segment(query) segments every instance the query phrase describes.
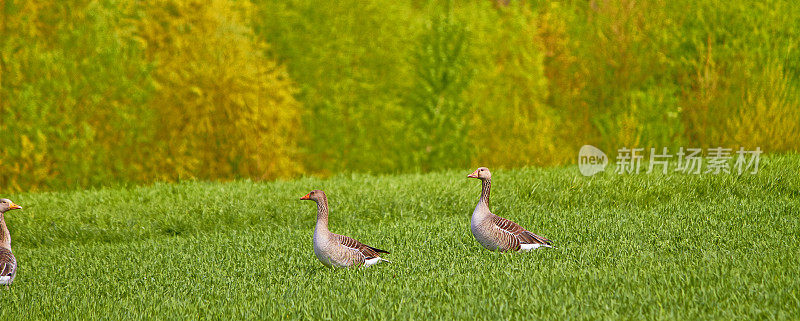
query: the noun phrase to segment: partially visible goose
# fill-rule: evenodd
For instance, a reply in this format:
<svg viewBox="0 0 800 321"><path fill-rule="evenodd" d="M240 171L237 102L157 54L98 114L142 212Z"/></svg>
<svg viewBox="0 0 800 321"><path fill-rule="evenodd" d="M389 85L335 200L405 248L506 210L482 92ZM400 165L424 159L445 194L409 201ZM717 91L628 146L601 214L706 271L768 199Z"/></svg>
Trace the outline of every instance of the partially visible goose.
<svg viewBox="0 0 800 321"><path fill-rule="evenodd" d="M304 200L312 200L316 202L317 206L317 222L313 237L313 245L315 254L320 261L325 265L331 267L354 267L363 266L367 267L383 261L389 261L381 258L379 253L390 253L387 251L365 245L354 239L346 236L335 234L329 231L328 226L328 202L325 193L320 190L314 190L299 199Z"/></svg>
<svg viewBox="0 0 800 321"><path fill-rule="evenodd" d="M5 222L4 214L9 211L18 209L22 209L22 207L13 203L10 199L0 199L0 285L6 285L7 288L13 281L15 277L17 268L17 262L11 250L11 245L10 234Z"/></svg>
<svg viewBox="0 0 800 321"><path fill-rule="evenodd" d="M488 168L480 167L467 177L472 178L476 178L482 180L482 192L480 198L471 218L471 230L474 236L479 243L486 248L493 251L527 251L543 247L552 247L551 241L545 238L528 231L513 221L503 218L492 213L489 208L489 199L491 187L491 174Z"/></svg>

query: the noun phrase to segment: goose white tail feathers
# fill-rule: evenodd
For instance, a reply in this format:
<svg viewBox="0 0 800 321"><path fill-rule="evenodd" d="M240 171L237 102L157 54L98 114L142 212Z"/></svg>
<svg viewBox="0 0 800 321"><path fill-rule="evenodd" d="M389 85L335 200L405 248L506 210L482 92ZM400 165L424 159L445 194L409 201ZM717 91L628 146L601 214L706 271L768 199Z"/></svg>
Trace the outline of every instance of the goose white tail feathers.
<svg viewBox="0 0 800 321"><path fill-rule="evenodd" d="M537 249L542 247L549 248L554 248L554 247L548 244L542 244L539 243L535 244L520 244L520 250L523 251L529 251Z"/></svg>
<svg viewBox="0 0 800 321"><path fill-rule="evenodd" d="M378 257L374 258L366 259L364 262L364 267L368 267L374 265L378 263L383 262L393 263L394 262Z"/></svg>

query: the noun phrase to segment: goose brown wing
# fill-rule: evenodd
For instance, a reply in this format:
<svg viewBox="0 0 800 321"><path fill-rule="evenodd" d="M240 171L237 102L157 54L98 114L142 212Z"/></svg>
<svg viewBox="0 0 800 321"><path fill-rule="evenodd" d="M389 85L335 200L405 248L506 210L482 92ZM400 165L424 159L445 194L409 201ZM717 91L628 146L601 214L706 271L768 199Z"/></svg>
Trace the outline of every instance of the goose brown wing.
<svg viewBox="0 0 800 321"><path fill-rule="evenodd" d="M10 250L4 248L0 248L0 277L7 276L11 276L15 274L16 270L16 261L12 254Z"/></svg>
<svg viewBox="0 0 800 321"><path fill-rule="evenodd" d="M551 245L551 241L545 238L526 230L516 223L510 220L494 215L492 219L493 223L501 230L516 237L517 241L521 244L540 244Z"/></svg>
<svg viewBox="0 0 800 321"><path fill-rule="evenodd" d="M369 259L379 257L379 253L389 253L389 252L379 249L368 246L352 238L345 236L336 234L335 237L336 241L343 246L357 251L364 255L365 259Z"/></svg>

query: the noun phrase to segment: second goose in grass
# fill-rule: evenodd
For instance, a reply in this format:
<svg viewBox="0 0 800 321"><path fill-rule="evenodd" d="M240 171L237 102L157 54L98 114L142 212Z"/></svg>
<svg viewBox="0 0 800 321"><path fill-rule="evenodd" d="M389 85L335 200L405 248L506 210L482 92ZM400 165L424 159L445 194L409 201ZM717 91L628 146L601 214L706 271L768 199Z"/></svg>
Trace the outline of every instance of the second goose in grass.
<svg viewBox="0 0 800 321"><path fill-rule="evenodd" d="M380 257L380 253L390 254L387 251L365 245L354 239L346 236L335 234L329 231L328 226L328 204L326 196L324 192L320 190L314 190L299 199L304 200L312 200L316 202L317 206L317 222L313 237L313 246L316 257L325 265L331 267L354 267L363 266L367 267L383 261L390 262Z"/></svg>
<svg viewBox="0 0 800 321"><path fill-rule="evenodd" d="M11 245L10 234L5 222L4 214L9 211L18 209L22 209L22 207L7 199L0 199L0 285L6 285L7 288L13 281L15 277L17 269L17 262L11 250Z"/></svg>
<svg viewBox="0 0 800 321"><path fill-rule="evenodd" d="M492 213L489 209L489 199L491 187L491 174L488 168L480 167L467 177L472 178L476 178L482 180L482 192L480 198L471 218L471 230L474 236L479 243L486 248L493 251L526 251L536 249L540 247L552 247L551 241L545 238L528 231L513 221L503 218Z"/></svg>

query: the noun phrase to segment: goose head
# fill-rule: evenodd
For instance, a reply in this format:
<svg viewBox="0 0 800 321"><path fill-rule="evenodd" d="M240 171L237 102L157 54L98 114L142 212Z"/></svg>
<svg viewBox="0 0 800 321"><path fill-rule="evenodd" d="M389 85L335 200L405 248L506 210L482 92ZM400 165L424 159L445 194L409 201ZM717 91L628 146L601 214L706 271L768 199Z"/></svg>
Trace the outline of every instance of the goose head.
<svg viewBox="0 0 800 321"><path fill-rule="evenodd" d="M488 168L484 167L480 167L477 169L471 174L466 177L471 178L475 178L483 180L487 179L491 179L491 174Z"/></svg>
<svg viewBox="0 0 800 321"><path fill-rule="evenodd" d="M2 198L4 199L0 199L0 213L4 213L11 210L22 209L22 207L16 204L10 200L8 199Z"/></svg>
<svg viewBox="0 0 800 321"><path fill-rule="evenodd" d="M321 199L325 198L325 194L323 191L319 190L313 190L299 199L302 200L309 200L318 201Z"/></svg>

